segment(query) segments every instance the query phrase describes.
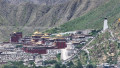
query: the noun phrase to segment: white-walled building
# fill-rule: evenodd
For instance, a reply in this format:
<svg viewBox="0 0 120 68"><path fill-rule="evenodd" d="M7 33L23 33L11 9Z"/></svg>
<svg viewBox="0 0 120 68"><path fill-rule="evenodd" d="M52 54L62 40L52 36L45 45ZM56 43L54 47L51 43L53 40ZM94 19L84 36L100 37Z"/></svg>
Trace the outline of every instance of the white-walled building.
<svg viewBox="0 0 120 68"><path fill-rule="evenodd" d="M108 28L108 21L106 17L104 20L103 31L104 33Z"/></svg>
<svg viewBox="0 0 120 68"><path fill-rule="evenodd" d="M67 42L67 47L65 49L61 49L61 60L66 60L70 58L75 52L75 48L73 44L70 42L68 44Z"/></svg>

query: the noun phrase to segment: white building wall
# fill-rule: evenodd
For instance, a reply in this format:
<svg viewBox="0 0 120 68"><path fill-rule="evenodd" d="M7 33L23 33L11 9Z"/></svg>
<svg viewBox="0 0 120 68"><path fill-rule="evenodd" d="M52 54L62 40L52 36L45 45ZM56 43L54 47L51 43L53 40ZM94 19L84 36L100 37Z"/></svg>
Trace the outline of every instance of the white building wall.
<svg viewBox="0 0 120 68"><path fill-rule="evenodd" d="M106 19L105 18L103 28L103 32L105 32L108 28L108 20Z"/></svg>

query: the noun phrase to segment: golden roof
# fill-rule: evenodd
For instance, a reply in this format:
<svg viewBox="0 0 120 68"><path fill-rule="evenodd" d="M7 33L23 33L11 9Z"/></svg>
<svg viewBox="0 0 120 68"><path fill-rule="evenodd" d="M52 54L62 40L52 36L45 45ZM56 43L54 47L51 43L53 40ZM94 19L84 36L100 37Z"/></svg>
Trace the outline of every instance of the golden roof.
<svg viewBox="0 0 120 68"><path fill-rule="evenodd" d="M118 20L120 23L120 18Z"/></svg>
<svg viewBox="0 0 120 68"><path fill-rule="evenodd" d="M31 35L34 36L44 36L42 35Z"/></svg>
<svg viewBox="0 0 120 68"><path fill-rule="evenodd" d="M47 37L43 36L43 37L40 38L49 38L51 37Z"/></svg>
<svg viewBox="0 0 120 68"><path fill-rule="evenodd" d="M46 32L44 35L45 36L49 36Z"/></svg>
<svg viewBox="0 0 120 68"><path fill-rule="evenodd" d="M32 34L43 34L41 32L37 31L36 31Z"/></svg>
<svg viewBox="0 0 120 68"><path fill-rule="evenodd" d="M56 39L66 39L62 37L56 37L58 38L53 38Z"/></svg>
<svg viewBox="0 0 120 68"><path fill-rule="evenodd" d="M59 34L55 36L59 37L63 37L62 36L61 34Z"/></svg>

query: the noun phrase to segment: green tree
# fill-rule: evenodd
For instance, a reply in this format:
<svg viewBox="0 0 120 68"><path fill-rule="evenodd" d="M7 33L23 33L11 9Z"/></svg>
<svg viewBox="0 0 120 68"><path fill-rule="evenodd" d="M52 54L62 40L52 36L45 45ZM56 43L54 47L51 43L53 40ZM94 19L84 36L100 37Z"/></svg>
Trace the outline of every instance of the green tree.
<svg viewBox="0 0 120 68"><path fill-rule="evenodd" d="M120 48L120 43L118 43L118 48Z"/></svg>
<svg viewBox="0 0 120 68"><path fill-rule="evenodd" d="M49 61L44 61L45 66L47 64L53 64L58 62L55 60L51 60Z"/></svg>
<svg viewBox="0 0 120 68"><path fill-rule="evenodd" d="M66 65L63 64L62 66L61 64L61 68L66 68Z"/></svg>
<svg viewBox="0 0 120 68"><path fill-rule="evenodd" d="M55 63L55 68L62 68L59 66L61 65L57 63L56 65Z"/></svg>
<svg viewBox="0 0 120 68"><path fill-rule="evenodd" d="M83 68L82 64L79 60L76 67L77 68Z"/></svg>
<svg viewBox="0 0 120 68"><path fill-rule="evenodd" d="M86 68L93 68L95 67L91 64L88 64Z"/></svg>
<svg viewBox="0 0 120 68"><path fill-rule="evenodd" d="M6 65L2 68L17 68L19 67L12 65L14 66L8 65Z"/></svg>
<svg viewBox="0 0 120 68"><path fill-rule="evenodd" d="M29 64L32 65L32 68L35 68L35 65L33 61L30 61Z"/></svg>
<svg viewBox="0 0 120 68"><path fill-rule="evenodd" d="M28 68L28 67L23 65L23 61L18 61L20 62L9 62L12 64L8 65L5 65L1 68Z"/></svg>
<svg viewBox="0 0 120 68"><path fill-rule="evenodd" d="M56 56L59 62L60 60L61 53L57 54Z"/></svg>
<svg viewBox="0 0 120 68"><path fill-rule="evenodd" d="M73 62L71 60L68 64L67 62L67 66L70 67L74 66Z"/></svg>

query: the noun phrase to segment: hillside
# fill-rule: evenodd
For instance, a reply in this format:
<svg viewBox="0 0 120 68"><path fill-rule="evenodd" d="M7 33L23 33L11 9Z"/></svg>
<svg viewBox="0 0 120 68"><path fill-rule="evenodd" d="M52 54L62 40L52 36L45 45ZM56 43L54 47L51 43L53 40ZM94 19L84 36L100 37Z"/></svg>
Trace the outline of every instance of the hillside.
<svg viewBox="0 0 120 68"><path fill-rule="evenodd" d="M71 0L3 0L5 1L9 3L9 4L18 5L20 4L29 2L34 4L45 5L50 5L61 4L69 1Z"/></svg>
<svg viewBox="0 0 120 68"><path fill-rule="evenodd" d="M36 30L37 29L41 30L40 31L48 29L55 26L58 26L66 22L74 19L83 15L87 13L93 9L96 8L108 0L73 0L65 0L63 3L63 0L49 0L49 2L47 1L47 4L44 4L45 1L46 2L46 0L15 0L0 0L0 36L2 37L1 40L4 38L8 39L11 32L18 31L23 31L25 35L26 34L29 34ZM36 4L34 3L37 1L42 1L40 3ZM52 3L56 3L57 4L52 4ZM50 5L47 5L48 4Z"/></svg>
<svg viewBox="0 0 120 68"><path fill-rule="evenodd" d="M83 60L81 60L83 64L86 64L87 62L88 61L92 64L96 65L97 64L107 63L114 64L119 64L120 58L120 30L119 32L120 28L120 20L118 21L119 20L115 20L113 24L112 22L111 28L110 26L109 28L105 33L101 33L97 35L93 42L91 42L89 46L88 45L87 49L89 52L89 54L90 60L88 60L88 55L87 55L85 51L81 52L79 55L79 57Z"/></svg>
<svg viewBox="0 0 120 68"><path fill-rule="evenodd" d="M99 34L95 39L89 46L90 47L87 47L88 52L89 50L90 60L88 59L88 55L85 51L81 51L81 52L78 57L79 57L82 63L83 64L87 64L88 60L90 63L91 64L95 64L93 65L105 63L116 64L120 61L120 21L118 22L117 22L120 17L120 0L110 0L103 5L87 13L80 17L70 21L64 24L59 27L54 28L46 31L52 33L53 33L69 31L85 29L95 29L102 30L103 25L103 21L106 16L108 18L109 30L104 33ZM113 33L114 37L112 37L111 32Z"/></svg>
<svg viewBox="0 0 120 68"><path fill-rule="evenodd" d="M70 21L64 24L57 28L50 30L47 31L52 33L57 32L62 32L76 30L87 29L91 28L92 29L102 29L104 17L107 17L109 21L109 25L111 25L111 23L112 23L117 19L120 17L120 0L114 0L116 1L110 0L108 1L103 5L95 9L94 9L86 14L80 17ZM56 29L58 30L55 30Z"/></svg>
<svg viewBox="0 0 120 68"><path fill-rule="evenodd" d="M89 63L95 65L100 65L104 63L114 64L119 66L120 62L119 64L120 60L120 18L118 19L117 19L112 23L111 23L112 25L108 27L110 28L105 31L107 32L100 32L96 35L94 40L91 42L89 42L91 43L82 49L84 50L81 50L78 56L78 58L76 58L72 61L74 61L79 58L80 58L80 61L83 62L81 63L85 65Z"/></svg>
<svg viewBox="0 0 120 68"><path fill-rule="evenodd" d="M96 39L96 40L91 43L91 44L89 45L93 47L90 49L88 49L90 53L90 58L91 56L90 62L93 62L93 64L100 64L104 63L117 64L117 63L119 60L118 59L120 56L119 46L117 40L114 40L110 34L110 32L105 32L107 33L100 34Z"/></svg>

